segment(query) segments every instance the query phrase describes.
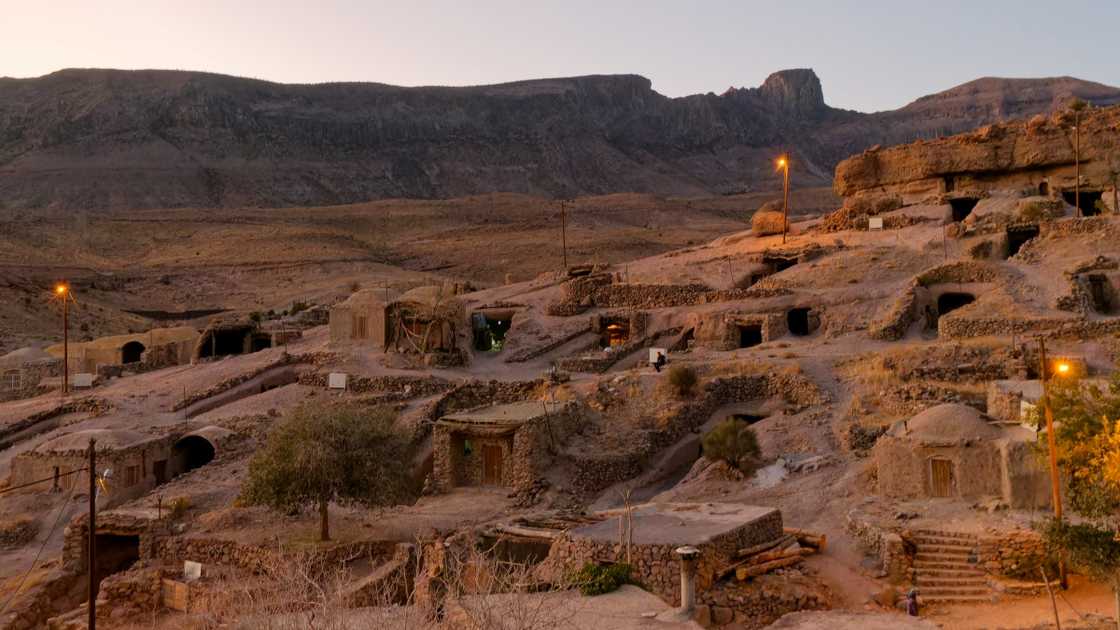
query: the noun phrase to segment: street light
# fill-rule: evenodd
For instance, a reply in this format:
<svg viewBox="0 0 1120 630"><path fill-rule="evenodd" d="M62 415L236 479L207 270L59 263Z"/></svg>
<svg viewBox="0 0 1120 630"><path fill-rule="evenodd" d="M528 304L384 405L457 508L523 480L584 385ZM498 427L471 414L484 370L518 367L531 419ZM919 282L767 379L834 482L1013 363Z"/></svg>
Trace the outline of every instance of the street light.
<svg viewBox="0 0 1120 630"><path fill-rule="evenodd" d="M782 155L777 161L778 168L782 170L784 182L783 187L783 221L782 244L786 243L788 228L789 183L789 160L788 155Z"/></svg>
<svg viewBox="0 0 1120 630"><path fill-rule="evenodd" d="M1060 490L1060 482L1057 461L1053 413L1049 393L1049 374L1053 371L1060 375L1065 376L1071 372L1071 364L1066 361L1057 361L1051 371L1046 355L1045 339L1040 337L1039 341L1040 357L1040 376L1043 393L1042 399L1047 432L1050 472L1052 484L1052 500L1055 519L1060 523L1063 517ZM1064 558L1059 558L1059 575L1060 583L1063 589L1068 588Z"/></svg>
<svg viewBox="0 0 1120 630"><path fill-rule="evenodd" d="M54 288L54 292L57 298L61 300L63 309L63 336L64 356L62 394L65 395L69 392L69 372L68 349L68 317L69 303L71 299L70 288L65 282L59 282Z"/></svg>

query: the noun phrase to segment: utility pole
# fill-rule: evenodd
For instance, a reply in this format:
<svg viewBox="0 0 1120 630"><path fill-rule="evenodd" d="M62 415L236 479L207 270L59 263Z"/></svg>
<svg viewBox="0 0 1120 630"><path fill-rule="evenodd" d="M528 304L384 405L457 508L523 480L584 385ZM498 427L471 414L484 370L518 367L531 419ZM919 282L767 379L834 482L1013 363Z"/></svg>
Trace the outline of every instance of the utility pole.
<svg viewBox="0 0 1120 630"><path fill-rule="evenodd" d="M561 200L560 204L561 210L562 244L563 266L565 273L568 271L568 263L566 245L566 210L567 200Z"/></svg>
<svg viewBox="0 0 1120 630"><path fill-rule="evenodd" d="M1083 216L1080 204L1080 132L1080 110L1075 110L1075 177L1075 199L1078 217Z"/></svg>
<svg viewBox="0 0 1120 630"><path fill-rule="evenodd" d="M64 356L62 394L64 396L69 392L69 364L68 341L68 309L70 298L70 289L67 283L59 283L55 288L55 293L62 302L63 310L63 344Z"/></svg>
<svg viewBox="0 0 1120 630"><path fill-rule="evenodd" d="M1060 479L1058 469L1056 453L1056 439L1054 427L1053 414L1049 393L1048 365L1045 342L1045 338L1039 337L1040 363L1040 376L1043 392L1043 406L1047 432L1053 509L1056 521L1061 522L1063 517L1060 488ZM1065 568L1064 557L1059 560L1059 578L1063 589L1067 588L1068 583Z"/></svg>
<svg viewBox="0 0 1120 630"><path fill-rule="evenodd" d="M96 461L95 447L96 440L92 438L89 441L88 465L89 487L89 516L87 566L88 572L88 630L95 630L96 620L96 603L97 589L96 566Z"/></svg>
<svg viewBox="0 0 1120 630"><path fill-rule="evenodd" d="M783 194L783 222L782 243L785 244L787 240L788 226L789 194L790 179L789 168L789 161L788 154L784 154L779 160L779 165L783 170L784 175Z"/></svg>

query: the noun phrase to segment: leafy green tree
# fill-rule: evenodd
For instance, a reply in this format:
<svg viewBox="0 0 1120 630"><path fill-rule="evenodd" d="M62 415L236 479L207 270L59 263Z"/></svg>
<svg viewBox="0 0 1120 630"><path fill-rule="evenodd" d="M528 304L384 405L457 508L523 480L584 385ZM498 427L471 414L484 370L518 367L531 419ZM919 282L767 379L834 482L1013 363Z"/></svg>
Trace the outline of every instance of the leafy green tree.
<svg viewBox="0 0 1120 630"><path fill-rule="evenodd" d="M264 446L251 460L243 497L248 503L265 505L278 510L295 510L310 505L318 505L320 520L320 541L329 540L328 507L330 502L372 506L394 505L410 501L416 494L409 468L412 452L409 440L394 430L394 413L386 408L371 409L353 404L315 402L302 405L288 418L276 427Z"/></svg>
<svg viewBox="0 0 1120 630"><path fill-rule="evenodd" d="M729 418L716 426L701 439L705 457L709 459L723 461L747 474L753 473L758 466L761 456L761 451L755 432L744 422Z"/></svg>

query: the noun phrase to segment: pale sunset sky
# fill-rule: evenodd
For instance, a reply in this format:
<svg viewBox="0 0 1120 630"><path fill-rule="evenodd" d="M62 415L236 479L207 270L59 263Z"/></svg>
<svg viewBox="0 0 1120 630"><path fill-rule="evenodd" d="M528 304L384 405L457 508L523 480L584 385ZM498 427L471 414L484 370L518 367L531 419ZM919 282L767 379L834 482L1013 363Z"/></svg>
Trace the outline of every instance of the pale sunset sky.
<svg viewBox="0 0 1120 630"><path fill-rule="evenodd" d="M918 97L983 76L1036 77L1067 75L1120 86L1120 0L987 0L739 1L479 0L475 1L243 0L148 1L0 0L0 76L32 77L71 67L186 69L206 71L285 82L370 81L402 85L469 85L558 76L625 73L646 75L661 94L677 96L759 85L773 70L810 66L820 76L829 105L865 111L897 108Z"/></svg>

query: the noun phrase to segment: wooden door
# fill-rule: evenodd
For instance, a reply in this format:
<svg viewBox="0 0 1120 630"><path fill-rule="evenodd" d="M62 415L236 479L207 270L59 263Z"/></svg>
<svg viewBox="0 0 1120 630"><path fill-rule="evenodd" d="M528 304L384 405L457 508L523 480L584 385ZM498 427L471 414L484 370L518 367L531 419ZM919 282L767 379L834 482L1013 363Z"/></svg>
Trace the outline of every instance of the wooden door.
<svg viewBox="0 0 1120 630"><path fill-rule="evenodd" d="M502 485L502 480L503 458L502 448L498 445L487 444L483 446L483 485Z"/></svg>
<svg viewBox="0 0 1120 630"><path fill-rule="evenodd" d="M953 463L945 459L930 459L931 475L931 495L934 497L949 497L954 496L955 477Z"/></svg>

